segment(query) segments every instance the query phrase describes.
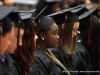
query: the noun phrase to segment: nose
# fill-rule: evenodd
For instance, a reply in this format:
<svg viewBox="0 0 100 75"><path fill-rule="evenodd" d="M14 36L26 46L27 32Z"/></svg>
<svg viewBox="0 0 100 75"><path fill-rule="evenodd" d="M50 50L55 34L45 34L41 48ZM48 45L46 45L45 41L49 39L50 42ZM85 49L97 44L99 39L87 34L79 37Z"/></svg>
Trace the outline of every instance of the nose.
<svg viewBox="0 0 100 75"><path fill-rule="evenodd" d="M38 37L36 34L36 39L37 41Z"/></svg>
<svg viewBox="0 0 100 75"><path fill-rule="evenodd" d="M19 39L19 46L22 46L22 41L23 40Z"/></svg>
<svg viewBox="0 0 100 75"><path fill-rule="evenodd" d="M10 43L12 42L8 41L8 45L12 44Z"/></svg>
<svg viewBox="0 0 100 75"><path fill-rule="evenodd" d="M57 35L57 39L59 39L59 35Z"/></svg>
<svg viewBox="0 0 100 75"><path fill-rule="evenodd" d="M77 32L76 31L74 35L77 36Z"/></svg>

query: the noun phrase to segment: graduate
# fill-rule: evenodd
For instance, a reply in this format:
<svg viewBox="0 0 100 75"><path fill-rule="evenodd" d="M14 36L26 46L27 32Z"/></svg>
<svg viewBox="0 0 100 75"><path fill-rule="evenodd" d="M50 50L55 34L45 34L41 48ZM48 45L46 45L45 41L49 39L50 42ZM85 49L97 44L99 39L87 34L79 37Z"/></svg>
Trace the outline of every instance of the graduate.
<svg viewBox="0 0 100 75"><path fill-rule="evenodd" d="M57 12L59 13L54 13L50 15L47 16L54 16L54 18L53 18L58 25L59 27L59 31L60 41L58 47L58 48L49 49L51 50L51 51L56 57L57 58L62 62L67 69L69 69L69 71L74 71L76 70L77 72L78 70L77 75L79 75L83 73L78 72L81 71L87 71L87 70L89 71L90 69L86 62L84 60L81 56L79 52L76 52L76 42L77 30L79 27L79 20L77 15L73 13L67 11L71 9L67 9L65 13L61 12L63 13ZM84 75L88 75L89 74L84 73L82 74ZM67 29L64 29L64 25L66 25L65 28ZM73 72L72 72L72 74L76 74ZM69 65L71 66L73 67L69 67Z"/></svg>
<svg viewBox="0 0 100 75"><path fill-rule="evenodd" d="M6 16L10 13L12 12L10 11L12 11L16 8L14 7L4 6L0 6L0 9L3 11L0 11L0 75L13 75L13 74L10 70L11 66L10 68L9 56L8 58L7 53L5 53L8 47L9 44L10 46L10 40L13 35L12 21Z"/></svg>
<svg viewBox="0 0 100 75"><path fill-rule="evenodd" d="M99 21L97 17L91 14L98 8L93 8L95 9L92 9L86 13L80 16L79 15L80 21L80 28L79 28L81 32L81 37L82 43L85 47L89 53L92 60L92 64L93 68L91 68L95 71L98 70L99 66L98 68L99 62L99 35L97 34L100 34L99 32L100 26L99 25ZM83 25L84 22L85 25Z"/></svg>
<svg viewBox="0 0 100 75"><path fill-rule="evenodd" d="M40 0L36 6L36 10L37 9L35 13L35 15L38 15L41 10L45 7L47 6L47 7L43 12L41 15L49 15L49 14L57 12L61 10L60 4L61 0Z"/></svg>
<svg viewBox="0 0 100 75"><path fill-rule="evenodd" d="M24 22L19 18L20 16L18 15L18 13L13 13L14 11L12 11L12 13L10 13L8 16L12 21L13 22L14 33L13 36L12 36L10 41L11 41L11 44L10 45L8 45L8 47L6 51L8 53L7 55L9 59L9 62L10 62L10 70L11 70L11 72L13 72L13 75L21 75L21 70L20 68L14 59L14 56L13 55L15 51L17 51L17 41L19 46L22 46L22 37L24 33L25 25L24 25ZM20 28L19 28L19 25L20 25ZM18 34L18 31L19 31L19 34ZM19 37L19 40L18 40L18 37ZM20 30L20 31L19 30ZM19 36L18 36L19 35Z"/></svg>
<svg viewBox="0 0 100 75"><path fill-rule="evenodd" d="M52 54L50 50L47 49L49 48L53 48L57 47L57 45L59 41L58 31L58 27L52 18L51 18L47 16L41 16L39 19L38 31L37 35L38 34L37 46L36 47L35 54L37 58L36 62L35 62L37 67L43 72L47 75L71 75L68 71L63 65L64 64L60 63L60 61L56 59L54 55ZM41 17L41 21L40 19Z"/></svg>
<svg viewBox="0 0 100 75"><path fill-rule="evenodd" d="M79 52L79 53L84 60L90 67L92 70L91 60L90 56L88 52L84 46L81 41L81 36L79 35L81 35L81 31L78 29L80 32L80 33L77 33L77 44L76 51ZM72 12L78 15L79 16L83 14L88 11L90 10L86 9L86 6L90 4L92 3L90 3L88 4L83 4L81 8L71 10L71 12ZM80 25L79 29L81 27Z"/></svg>
<svg viewBox="0 0 100 75"><path fill-rule="evenodd" d="M43 72L39 70L34 63L36 59L35 54L34 56L35 45L36 47L35 43L36 44L35 42L37 38L36 35L36 27L33 27L37 25L36 24L34 20L32 19L34 18L31 18L33 13L21 13L19 14L25 25L25 30L22 40L22 46L19 47L17 55L13 55L15 56L15 60L19 66L22 72L22 75L45 75L42 73Z"/></svg>

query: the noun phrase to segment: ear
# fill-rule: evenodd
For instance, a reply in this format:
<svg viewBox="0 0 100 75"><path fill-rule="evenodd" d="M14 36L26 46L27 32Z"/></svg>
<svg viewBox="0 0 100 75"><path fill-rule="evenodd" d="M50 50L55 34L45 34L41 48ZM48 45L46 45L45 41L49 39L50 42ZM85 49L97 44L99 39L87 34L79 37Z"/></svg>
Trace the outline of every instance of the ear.
<svg viewBox="0 0 100 75"><path fill-rule="evenodd" d="M64 29L65 23L62 24L62 29Z"/></svg>
<svg viewBox="0 0 100 75"><path fill-rule="evenodd" d="M42 31L40 34L40 38L42 39L46 37L46 36Z"/></svg>

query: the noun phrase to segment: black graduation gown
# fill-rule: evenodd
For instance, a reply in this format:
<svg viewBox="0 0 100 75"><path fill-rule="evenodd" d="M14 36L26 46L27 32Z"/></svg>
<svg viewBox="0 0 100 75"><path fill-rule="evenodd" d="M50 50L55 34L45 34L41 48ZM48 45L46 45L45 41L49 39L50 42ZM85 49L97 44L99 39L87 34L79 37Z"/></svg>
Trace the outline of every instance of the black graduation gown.
<svg viewBox="0 0 100 75"><path fill-rule="evenodd" d="M76 50L81 56L87 64L88 66L89 64L90 69L92 69L92 65L90 56L88 52L85 47L80 43L82 42L77 42L77 46Z"/></svg>
<svg viewBox="0 0 100 75"><path fill-rule="evenodd" d="M66 68L68 68L67 63L68 60L72 66L74 69L74 70L79 71L78 73L77 71L77 75L90 75L90 73L80 73L81 70L82 71L90 71L90 69L86 62L84 60L80 55L79 52L75 51L77 52L74 54L69 55L66 51L61 51L57 48L53 48L52 50L50 49L52 53L56 56L58 56L55 58L57 58L63 63ZM61 54L62 54L62 55L61 56ZM62 60L63 60L63 61L62 62Z"/></svg>
<svg viewBox="0 0 100 75"><path fill-rule="evenodd" d="M68 72L67 72L56 62L47 55L45 51L41 48L37 49L39 50L35 50L35 54L37 57L37 59L35 63L38 68L44 73L46 74L44 75L69 75Z"/></svg>
<svg viewBox="0 0 100 75"><path fill-rule="evenodd" d="M7 55L7 56L9 60L10 66L10 70L13 74L14 75L21 75L21 70L17 63L16 63L12 57L8 54Z"/></svg>
<svg viewBox="0 0 100 75"><path fill-rule="evenodd" d="M27 72L26 71L27 75L46 75L38 68L37 67L35 63L32 63L31 68L32 66L32 71L30 68ZM25 72L23 72L23 75L25 75Z"/></svg>
<svg viewBox="0 0 100 75"><path fill-rule="evenodd" d="M68 71L70 71L71 75L77 75L77 73L74 72L75 70L74 66L71 63L69 60L70 60L70 56L68 55L69 54L64 52L64 51L61 51L58 48L51 48L49 49L55 56L57 59L60 60L68 70ZM71 72L72 70L73 72ZM73 72L74 72L74 73Z"/></svg>
<svg viewBox="0 0 100 75"><path fill-rule="evenodd" d="M2 59L1 61L0 59L0 75L13 75L12 71L11 73L10 70L10 69L7 64L3 63Z"/></svg>
<svg viewBox="0 0 100 75"><path fill-rule="evenodd" d="M8 53L6 56L5 63L2 62L2 60L0 60L0 75L21 75L21 73L20 69L17 64Z"/></svg>

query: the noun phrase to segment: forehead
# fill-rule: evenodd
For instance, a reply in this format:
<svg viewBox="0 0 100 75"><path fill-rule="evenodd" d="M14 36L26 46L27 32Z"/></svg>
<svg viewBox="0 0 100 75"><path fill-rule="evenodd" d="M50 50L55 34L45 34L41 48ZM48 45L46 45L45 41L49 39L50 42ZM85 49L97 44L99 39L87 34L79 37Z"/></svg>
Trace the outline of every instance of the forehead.
<svg viewBox="0 0 100 75"><path fill-rule="evenodd" d="M73 26L73 28L78 28L79 26L79 22L75 22Z"/></svg>
<svg viewBox="0 0 100 75"><path fill-rule="evenodd" d="M53 23L51 26L52 29L58 29L58 27L56 23Z"/></svg>

